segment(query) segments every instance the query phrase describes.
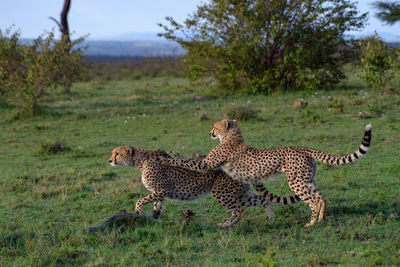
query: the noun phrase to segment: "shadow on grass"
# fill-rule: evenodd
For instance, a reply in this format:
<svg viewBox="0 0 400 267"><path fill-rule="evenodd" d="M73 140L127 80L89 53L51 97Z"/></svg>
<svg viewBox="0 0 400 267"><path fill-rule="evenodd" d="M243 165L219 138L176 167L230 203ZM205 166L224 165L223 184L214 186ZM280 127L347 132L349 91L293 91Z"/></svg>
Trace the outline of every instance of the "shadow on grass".
<svg viewBox="0 0 400 267"><path fill-rule="evenodd" d="M388 216L399 211L400 205L400 201L388 202L377 202L372 201L370 202L355 204L350 206L346 205L341 206L337 205L332 207L327 206L327 215L339 216L343 214L348 215L365 215L370 214L374 215L379 214L383 214Z"/></svg>
<svg viewBox="0 0 400 267"><path fill-rule="evenodd" d="M29 238L34 238L36 234L31 233L29 234L18 232L2 232L4 233L0 233L0 250L4 248L12 249L16 249L24 247L26 244L26 240Z"/></svg>
<svg viewBox="0 0 400 267"><path fill-rule="evenodd" d="M0 239L0 248L5 248L3 247L9 248L13 248L23 246L25 245L25 240L22 234L17 232L15 233L9 233L1 234Z"/></svg>
<svg viewBox="0 0 400 267"><path fill-rule="evenodd" d="M120 212L106 220L105 222L101 224L96 226L90 227L87 230L89 233L114 229L119 232L123 232L127 229L132 228L138 226L144 225L150 222L154 222L160 214L154 212L148 215L144 216L140 215L136 213L129 213L122 209Z"/></svg>
<svg viewBox="0 0 400 267"><path fill-rule="evenodd" d="M15 106L9 103L4 99L3 99L0 94L0 108L9 109L15 108L13 107Z"/></svg>
<svg viewBox="0 0 400 267"><path fill-rule="evenodd" d="M339 86L340 90L347 91L357 90L356 91L366 90L366 87L361 84L356 84L344 83ZM328 88L329 91L333 91L339 89L336 87L331 87L333 88Z"/></svg>

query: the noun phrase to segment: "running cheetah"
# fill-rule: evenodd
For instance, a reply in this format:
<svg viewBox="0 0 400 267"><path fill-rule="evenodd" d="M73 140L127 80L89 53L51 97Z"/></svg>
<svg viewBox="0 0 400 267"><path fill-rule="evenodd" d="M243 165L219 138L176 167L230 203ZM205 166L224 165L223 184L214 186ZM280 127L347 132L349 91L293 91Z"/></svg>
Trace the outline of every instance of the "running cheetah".
<svg viewBox="0 0 400 267"><path fill-rule="evenodd" d="M232 216L224 222L217 225L221 227L228 227L238 222L245 213L241 206L261 206L265 208L268 216L272 217L274 214L274 209L270 201L277 203L288 204L297 203L300 199L296 196L292 196L288 198L280 198L268 192L264 186L260 189L265 197L254 194L249 191L249 185L236 180L234 180L221 171L212 171L204 173L193 171L178 167L163 166L158 159L159 156L172 159L169 154L161 150L147 150L131 146L121 146L114 149L109 161L112 166L122 165L136 168L140 170L142 174L142 181L145 187L152 193L147 196L140 199L136 202L136 212L141 214L144 205L154 202L153 218L158 218L162 209L163 198L167 198L179 200L195 200L211 192L217 201L232 212Z"/></svg>
<svg viewBox="0 0 400 267"><path fill-rule="evenodd" d="M289 186L293 192L309 205L312 211L311 221L305 225L307 227L315 224L317 220L320 221L325 218L326 202L318 190L314 180L316 169L316 165L315 160L332 165L343 165L351 163L359 159L365 155L370 147L371 137L371 123L366 126L362 143L357 151L346 156L334 156L314 149L299 147L287 147L264 149L259 149L253 148L245 143L239 127L236 121L230 120L223 120L215 123L213 128L210 133L213 139L219 138L220 144L210 151L206 158L200 161L185 160L168 158L160 158L163 165L184 167L188 169L203 172L220 169L234 179L240 181L253 183L257 191L261 191L262 182L269 179L274 176L282 173L286 174Z"/></svg>

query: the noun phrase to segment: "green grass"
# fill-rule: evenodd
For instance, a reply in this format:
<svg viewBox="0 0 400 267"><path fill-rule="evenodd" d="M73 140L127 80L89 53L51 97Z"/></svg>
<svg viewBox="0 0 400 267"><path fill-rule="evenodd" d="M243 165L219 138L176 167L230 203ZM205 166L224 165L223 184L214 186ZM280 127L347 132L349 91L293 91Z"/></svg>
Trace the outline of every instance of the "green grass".
<svg viewBox="0 0 400 267"><path fill-rule="evenodd" d="M341 265L400 265L400 189L399 185L400 163L400 95L367 90L353 80L348 81L335 91L278 93L272 96L231 96L215 97L213 85L193 86L183 79L156 78L145 80L77 83L69 96L58 92L45 100L43 115L28 120L11 121L12 108L4 104L0 109L0 265L27 266L65 265L208 266ZM310 218L310 209L303 203L286 207L276 206L276 217L270 220L262 208L246 208L247 214L236 226L229 229L218 229L215 225L231 215L209 196L195 202L178 202L167 200L161 216L162 222L139 224L123 233L116 230L100 233L87 233L82 229L99 224L122 209L133 212L135 201L149 193L140 183L140 173L136 170L124 167L113 168L107 163L113 147L128 144L150 149L157 148L176 151L187 155L193 152L209 152L217 143L209 138L209 132L214 122L225 117L224 111L236 105L249 107L257 111L256 117L240 123L246 141L254 147L273 147L293 145L311 147L335 154L348 154L357 149L362 139L364 126L371 122L373 126L372 146L365 158L349 166L335 167L319 164L316 180L321 192L327 198L327 219L310 228L302 227ZM291 195L285 177L280 177L266 183L267 188L280 195ZM188 208L196 213L188 225L181 225L179 221L181 212ZM302 97L308 104L306 110L293 109L292 103ZM342 105L339 113L332 107L331 98ZM199 120L200 114L207 114L210 120Z"/></svg>

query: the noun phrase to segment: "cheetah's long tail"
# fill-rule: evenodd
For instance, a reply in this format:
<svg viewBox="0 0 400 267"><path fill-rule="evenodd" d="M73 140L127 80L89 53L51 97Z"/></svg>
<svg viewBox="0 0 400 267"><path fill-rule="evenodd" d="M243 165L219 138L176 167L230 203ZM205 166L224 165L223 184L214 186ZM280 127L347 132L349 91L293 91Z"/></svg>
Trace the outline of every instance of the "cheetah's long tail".
<svg viewBox="0 0 400 267"><path fill-rule="evenodd" d="M307 149L303 150L310 156L323 163L333 165L342 165L349 164L361 158L366 154L369 149L371 142L371 136L372 128L371 124L367 124L365 128L364 136L361 144L359 148L353 153L346 156L338 156L330 155L324 152L312 149L305 148Z"/></svg>
<svg viewBox="0 0 400 267"><path fill-rule="evenodd" d="M295 195L288 197L282 197L275 195L267 190L263 184L259 183L255 184L253 184L253 185L258 193L261 193L262 197L269 200L274 203L286 205L293 204L299 202L301 199L296 195Z"/></svg>

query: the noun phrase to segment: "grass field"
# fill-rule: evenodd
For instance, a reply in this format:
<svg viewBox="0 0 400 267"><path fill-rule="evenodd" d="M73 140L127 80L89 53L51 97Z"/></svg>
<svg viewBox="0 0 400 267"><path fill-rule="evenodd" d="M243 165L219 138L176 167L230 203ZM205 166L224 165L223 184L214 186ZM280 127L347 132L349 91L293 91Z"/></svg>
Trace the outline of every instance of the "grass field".
<svg viewBox="0 0 400 267"><path fill-rule="evenodd" d="M281 93L269 96L214 96L213 83L194 86L183 79L155 78L130 81L89 82L75 84L70 95L59 92L47 98L41 116L27 120L11 121L12 109L3 103L0 109L0 266L95 265L166 266L243 266L306 265L400 265L400 143L400 91L393 90L380 93L365 89L353 79L343 83L338 90L330 91ZM125 231L112 230L104 232L88 233L83 229L99 224L122 209L133 212L135 201L149 193L140 183L140 173L136 170L124 167L113 168L107 163L113 147L128 144L150 149L157 148L176 151L185 155L195 152L208 152L218 143L210 139L209 132L214 122L225 117L226 111L238 109L237 104L257 110L256 118L240 122L246 141L254 147L273 147L293 145L311 147L331 153L344 155L355 151L361 142L364 126L371 122L373 127L372 146L366 157L351 165L336 167L319 164L316 180L321 192L327 198L327 219L310 228L302 227L310 219L310 211L304 202L286 207L276 206L276 217L269 220L263 208L246 208L247 214L236 226L229 229L217 229L216 224L229 216L229 212L217 204L210 195L196 202L184 202L166 201L160 222L145 222ZM287 185L286 178L282 176L265 184L274 193L287 196L292 194ZM196 213L188 225L180 225L180 215L184 209L190 209ZM293 101L301 97L309 103L305 109L293 109ZM199 120L201 114L207 114L209 120ZM60 152L51 151L57 141ZM146 211L150 211L153 205L148 205Z"/></svg>

